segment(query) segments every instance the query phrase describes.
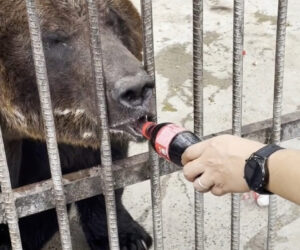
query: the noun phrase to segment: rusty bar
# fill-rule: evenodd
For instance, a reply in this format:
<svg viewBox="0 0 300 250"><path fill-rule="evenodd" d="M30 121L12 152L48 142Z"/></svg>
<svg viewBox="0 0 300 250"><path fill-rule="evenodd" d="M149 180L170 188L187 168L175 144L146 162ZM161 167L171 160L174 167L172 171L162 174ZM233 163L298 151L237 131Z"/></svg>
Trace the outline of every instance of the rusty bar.
<svg viewBox="0 0 300 250"><path fill-rule="evenodd" d="M277 31L276 38L276 44L275 67L274 94L273 113L272 143L279 144L281 135L281 118L282 104L283 88L284 70L285 48L286 27L287 21L287 12L288 0L279 0L278 3ZM267 250L273 250L275 238L276 228L277 200L275 195L270 195L270 201L268 217L268 223L267 246Z"/></svg>
<svg viewBox="0 0 300 250"><path fill-rule="evenodd" d="M203 0L193 0L193 83L194 105L194 131L197 136L202 137L203 135L203 111L204 107L203 102ZM204 250L204 194L196 191L194 192L195 202L195 250Z"/></svg>
<svg viewBox="0 0 300 250"><path fill-rule="evenodd" d="M47 146L53 186L53 190L55 195L56 209L62 246L63 249L72 249L69 223L65 197L63 186L60 160L58 150L54 120L48 79L45 59L41 35L41 31L36 9L35 0L26 0L26 4L31 40L31 44L32 48L37 82L40 100L45 132Z"/></svg>
<svg viewBox="0 0 300 250"><path fill-rule="evenodd" d="M112 162L111 147L108 123L107 108L105 93L103 70L102 51L101 44L100 27L98 9L95 0L87 0L88 4L88 8L89 22L91 50L93 70L93 75L95 83L95 88L97 111L98 125L101 125L100 131L98 132L99 136L101 153L101 163L103 170L103 176L102 180L104 187L106 211L108 224L109 244L111 250L116 250L120 249L119 244L117 220L117 216L115 199L114 184L114 178L112 170Z"/></svg>
<svg viewBox="0 0 300 250"><path fill-rule="evenodd" d="M35 183L14 190L17 208L17 212L20 218L53 208L55 207L55 201L52 190L53 186L51 180ZM97 195L102 194L101 178L102 174L103 168L94 167L94 168L83 170L63 176L64 186L67 202L70 203ZM150 176L149 163L149 154L145 153L120 161L113 162L113 168L115 179L115 188L117 189L143 181L149 180ZM263 121L243 126L243 137L259 141L265 143L269 141L272 133L272 119L268 119ZM281 116L282 120L281 141L289 140L300 136L300 111ZM183 169L182 168L165 162L161 160L161 174L163 175L172 173ZM0 194L0 224L5 222L3 207L3 194ZM219 133L208 135L203 138L206 139L222 134L230 134L232 130L227 130ZM78 189L78 193L73 191Z"/></svg>
<svg viewBox="0 0 300 250"><path fill-rule="evenodd" d="M153 221L154 250L163 250L163 237L162 214L161 198L160 177L160 170L158 157L149 143L150 152L151 184L152 211ZM143 48L144 66L147 73L151 76L153 81L155 82L155 68L154 53L153 30L152 3L152 0L141 0L141 9L143 26ZM157 113L156 106L156 90L154 90L153 106L152 108L155 113ZM156 116L153 120L156 122Z"/></svg>
<svg viewBox="0 0 300 250"><path fill-rule="evenodd" d="M17 250L21 250L22 246L19 226L18 221L17 209L16 209L14 193L13 193L10 179L9 170L7 162L2 133L1 126L0 128L0 185L2 196L2 202L4 209L5 215L8 225L12 248ZM0 213L3 214L4 216L4 213Z"/></svg>
<svg viewBox="0 0 300 250"><path fill-rule="evenodd" d="M233 102L232 121L232 125L233 129L232 132L234 135L241 136L242 122L242 97L243 75L243 51L244 29L244 0L234 0L234 10L233 31L234 29L233 38ZM232 194L232 198L231 235L231 250L238 250L240 246L240 194Z"/></svg>
<svg viewBox="0 0 300 250"><path fill-rule="evenodd" d="M19 217L23 217L47 210L55 207L55 201L52 192L52 185L51 180L48 180L37 183L21 187L14 190L16 201L17 210ZM97 195L104 193L101 183L101 176L103 176L103 168L95 167L64 175L64 184L67 202L71 203ZM113 168L115 179L115 187L116 189L125 187L142 181L149 180L151 173L149 166L149 153L145 153L131 157L121 161L114 161ZM161 160L161 173L164 175L180 170L181 168L173 164ZM3 208L1 206L1 202L4 196L0 194L0 223L5 222L5 218L2 215ZM73 190L79 190L76 192Z"/></svg>

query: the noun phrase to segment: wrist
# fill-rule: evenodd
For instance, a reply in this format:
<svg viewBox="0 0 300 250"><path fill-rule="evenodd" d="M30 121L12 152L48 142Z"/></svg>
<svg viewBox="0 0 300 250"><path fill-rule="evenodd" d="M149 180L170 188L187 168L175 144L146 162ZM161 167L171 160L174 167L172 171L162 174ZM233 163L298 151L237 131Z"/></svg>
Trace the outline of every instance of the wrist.
<svg viewBox="0 0 300 250"><path fill-rule="evenodd" d="M266 189L272 192L274 192L275 185L274 184L274 183L278 183L280 182L281 174L282 164L285 160L285 151L287 150L281 150L272 154L269 158L267 164L268 164L269 174L269 181L267 187L266 185Z"/></svg>

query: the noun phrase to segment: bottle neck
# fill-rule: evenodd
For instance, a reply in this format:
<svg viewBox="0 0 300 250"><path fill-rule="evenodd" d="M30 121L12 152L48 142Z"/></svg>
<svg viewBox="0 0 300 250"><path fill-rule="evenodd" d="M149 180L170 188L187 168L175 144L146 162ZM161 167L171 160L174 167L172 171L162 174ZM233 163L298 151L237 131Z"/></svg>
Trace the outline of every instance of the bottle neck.
<svg viewBox="0 0 300 250"><path fill-rule="evenodd" d="M147 122L143 125L142 130L142 134L146 139L151 140L153 130L157 125L156 123L152 122Z"/></svg>

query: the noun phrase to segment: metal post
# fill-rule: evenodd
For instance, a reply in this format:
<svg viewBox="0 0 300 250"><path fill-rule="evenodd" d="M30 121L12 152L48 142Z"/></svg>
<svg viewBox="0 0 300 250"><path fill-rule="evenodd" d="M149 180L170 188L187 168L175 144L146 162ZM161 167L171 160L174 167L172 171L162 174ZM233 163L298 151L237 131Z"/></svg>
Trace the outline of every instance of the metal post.
<svg viewBox="0 0 300 250"><path fill-rule="evenodd" d="M203 107L204 109L203 100L203 0L194 0L193 3L193 83L194 105L194 131L197 136L202 137L203 135ZM194 195L195 199L195 250L204 250L204 197L203 193L195 191Z"/></svg>
<svg viewBox="0 0 300 250"><path fill-rule="evenodd" d="M160 173L158 156L157 155L150 145L149 146L150 150L151 182L152 209L153 223L154 245L154 250L163 250L163 239L162 216L161 198L160 179ZM143 22L143 28L144 50L144 65L145 69L155 83L155 69L154 56L153 33L152 8L152 0L141 0L141 10ZM154 94L153 103L156 114L156 101L155 97L156 92L154 89ZM156 117L154 120L156 121Z"/></svg>
<svg viewBox="0 0 300 250"><path fill-rule="evenodd" d="M3 139L2 135L1 126L0 129L0 183L1 191L3 198L3 203L5 210L5 214L8 225L12 248L16 250L21 250L22 248L18 219L17 210L16 210L14 193L13 193L10 179L9 170L7 162Z"/></svg>
<svg viewBox="0 0 300 250"><path fill-rule="evenodd" d="M53 188L56 204L56 209L61 239L62 249L72 249L69 223L63 186L61 168L56 135L53 113L46 66L39 22L36 9L35 0L26 0L27 12L30 32L33 55L35 67L37 84L38 86L40 100L45 132L47 146L50 166L53 184Z"/></svg>
<svg viewBox="0 0 300 250"><path fill-rule="evenodd" d="M119 244L117 221L116 205L115 201L114 182L112 167L111 147L107 114L107 107L105 95L105 90L103 72L102 50L101 45L100 27L98 9L95 0L87 0L88 4L89 23L92 61L93 75L95 83L97 112L98 123L101 127L98 133L99 135L101 155L101 164L103 168L103 174L102 182L104 185L105 200L107 219L110 249L112 250L116 250L120 249Z"/></svg>
<svg viewBox="0 0 300 250"><path fill-rule="evenodd" d="M233 38L233 112L232 123L233 131L232 131L234 135L241 136L242 118L242 96L243 74L243 51L244 29L244 0L234 0L234 22L233 27L234 31ZM231 228L231 249L235 250L239 249L240 243L240 194L232 194L232 205Z"/></svg>
<svg viewBox="0 0 300 250"><path fill-rule="evenodd" d="M273 112L273 126L272 143L280 144L281 122L282 100L283 90L282 92L283 86L284 69L285 49L286 26L287 22L287 12L288 0L279 0L278 3L277 33L276 38L276 44L275 67L274 95ZM274 249L274 245L276 225L276 215L277 211L276 196L270 195L270 201L268 219L268 228L267 245L267 249L270 250Z"/></svg>

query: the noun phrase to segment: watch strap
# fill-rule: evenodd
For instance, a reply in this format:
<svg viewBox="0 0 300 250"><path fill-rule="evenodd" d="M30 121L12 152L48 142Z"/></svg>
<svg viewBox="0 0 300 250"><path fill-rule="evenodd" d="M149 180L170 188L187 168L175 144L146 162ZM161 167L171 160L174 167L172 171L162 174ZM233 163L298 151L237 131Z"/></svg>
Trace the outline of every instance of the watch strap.
<svg viewBox="0 0 300 250"><path fill-rule="evenodd" d="M250 188L251 189L258 193L263 194L272 194L272 193L265 189L269 182L269 171L267 161L269 156L273 153L283 148L279 146L274 144L270 144L270 145L265 146L254 153L250 156L248 160L246 160L245 173L245 178L247 183Z"/></svg>
<svg viewBox="0 0 300 250"><path fill-rule="evenodd" d="M270 144L266 146L265 146L254 153L257 156L264 158L268 158L270 155L278 150L283 149L283 148L275 144Z"/></svg>

